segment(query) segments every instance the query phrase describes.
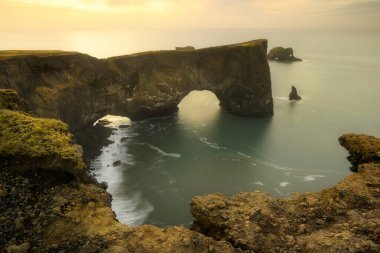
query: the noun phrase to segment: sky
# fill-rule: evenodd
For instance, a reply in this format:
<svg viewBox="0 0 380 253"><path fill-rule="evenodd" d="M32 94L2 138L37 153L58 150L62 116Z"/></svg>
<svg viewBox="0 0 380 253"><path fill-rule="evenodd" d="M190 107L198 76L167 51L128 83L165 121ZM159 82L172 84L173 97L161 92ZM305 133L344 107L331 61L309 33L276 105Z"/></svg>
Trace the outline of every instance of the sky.
<svg viewBox="0 0 380 253"><path fill-rule="evenodd" d="M68 0L0 0L0 30L92 30L148 29L209 28L344 28L375 29L380 28L380 0L201 0Z"/></svg>

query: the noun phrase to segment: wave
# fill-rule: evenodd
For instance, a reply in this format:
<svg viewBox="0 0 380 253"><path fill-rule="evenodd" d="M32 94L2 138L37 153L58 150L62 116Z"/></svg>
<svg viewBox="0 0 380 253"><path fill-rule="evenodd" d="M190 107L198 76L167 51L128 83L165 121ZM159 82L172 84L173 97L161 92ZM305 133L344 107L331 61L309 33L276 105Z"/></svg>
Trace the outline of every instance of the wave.
<svg viewBox="0 0 380 253"><path fill-rule="evenodd" d="M134 192L123 197L123 193L121 190L118 194L113 193L113 197L117 200L113 200L112 207L116 214L119 221L126 224L130 226L139 226L145 223L150 213L154 211L154 207L148 200L144 199L141 192Z"/></svg>
<svg viewBox="0 0 380 253"><path fill-rule="evenodd" d="M168 153L157 147L153 145L146 143L133 143L136 145L142 145L147 146L156 151L163 156L171 157L176 158L180 158L181 156L181 154L177 153Z"/></svg>
<svg viewBox="0 0 380 253"><path fill-rule="evenodd" d="M317 178L323 178L326 176L324 175L308 175L302 178L304 179L302 180L307 181L313 181Z"/></svg>
<svg viewBox="0 0 380 253"><path fill-rule="evenodd" d="M273 98L278 100L289 101L289 98L288 97L284 97L274 96Z"/></svg>
<svg viewBox="0 0 380 253"><path fill-rule="evenodd" d="M208 145L208 146L217 150L227 150L229 149L223 146L221 146L216 143L210 142L207 138L203 137L199 137L199 140L204 143Z"/></svg>

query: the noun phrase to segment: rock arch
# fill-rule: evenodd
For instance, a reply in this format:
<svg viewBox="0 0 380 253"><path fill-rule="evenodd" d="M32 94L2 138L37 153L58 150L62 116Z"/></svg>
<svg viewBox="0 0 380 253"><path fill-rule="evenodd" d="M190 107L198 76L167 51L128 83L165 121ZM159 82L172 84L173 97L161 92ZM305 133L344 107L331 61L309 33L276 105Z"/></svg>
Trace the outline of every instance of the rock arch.
<svg viewBox="0 0 380 253"><path fill-rule="evenodd" d="M59 118L68 123L73 131L80 128L107 114L119 114L137 120L165 115L176 112L180 101L190 92L194 90L210 90L217 96L223 109L235 115L261 117L273 115L273 103L271 89L270 71L266 56L267 46L267 40L257 40L243 43L195 50L174 50L149 52L103 59L99 59L86 55L74 52L30 51L18 51L8 55L6 51L0 52L0 88L6 88L15 89L22 97L28 101L36 113L44 117Z"/></svg>
<svg viewBox="0 0 380 253"><path fill-rule="evenodd" d="M208 90L214 93L220 101L220 106L233 114L244 116L257 116L261 117L273 114L273 103L271 91L271 84L269 67L266 58L267 40L259 40L238 44L188 51L172 51L150 52L121 57L111 58L112 62L122 70L128 70L131 78L135 80L132 97L126 103L127 112L132 119L140 119L172 113L178 110L177 106L188 93L194 90Z"/></svg>

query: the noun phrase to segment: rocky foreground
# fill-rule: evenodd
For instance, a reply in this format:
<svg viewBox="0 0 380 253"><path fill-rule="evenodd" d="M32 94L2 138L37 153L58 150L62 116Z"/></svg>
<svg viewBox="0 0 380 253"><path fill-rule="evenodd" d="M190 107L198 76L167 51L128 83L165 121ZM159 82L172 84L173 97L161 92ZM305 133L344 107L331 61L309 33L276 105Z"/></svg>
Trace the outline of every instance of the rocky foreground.
<svg viewBox="0 0 380 253"><path fill-rule="evenodd" d="M81 154L81 150L75 143L65 124L56 120L37 118L24 112L22 107L13 91L0 89L0 252L262 252L380 252L380 166L379 162L380 140L371 136L349 134L341 137L340 141L349 151L358 172L346 177L335 187L316 193L303 193L295 194L287 198L275 199L262 192L242 193L230 197L219 194L194 197L191 206L191 211L195 219L192 231L180 226L161 229L150 225L131 227L118 222L111 208L111 196L106 192L107 185L98 183L88 175Z"/></svg>

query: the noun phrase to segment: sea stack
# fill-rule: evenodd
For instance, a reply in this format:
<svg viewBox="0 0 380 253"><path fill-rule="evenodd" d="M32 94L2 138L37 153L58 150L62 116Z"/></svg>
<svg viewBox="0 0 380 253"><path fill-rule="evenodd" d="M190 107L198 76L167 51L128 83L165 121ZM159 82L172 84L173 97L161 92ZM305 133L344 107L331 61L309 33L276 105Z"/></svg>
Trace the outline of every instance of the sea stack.
<svg viewBox="0 0 380 253"><path fill-rule="evenodd" d="M294 56L293 49L291 48L276 47L271 49L267 56L268 60L278 61L283 62L288 62L301 61L303 60Z"/></svg>
<svg viewBox="0 0 380 253"><path fill-rule="evenodd" d="M289 100L300 100L302 99L301 96L298 95L296 87L292 86L292 89L290 94L289 95Z"/></svg>

